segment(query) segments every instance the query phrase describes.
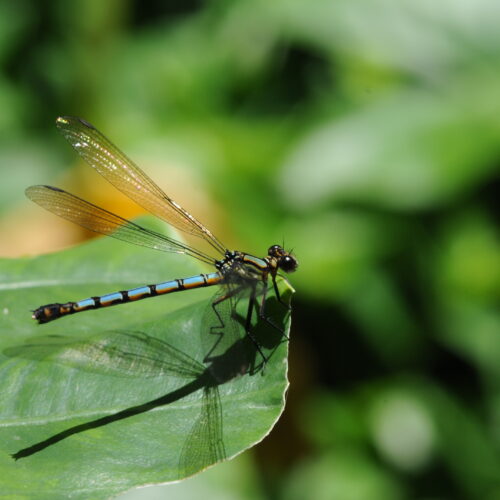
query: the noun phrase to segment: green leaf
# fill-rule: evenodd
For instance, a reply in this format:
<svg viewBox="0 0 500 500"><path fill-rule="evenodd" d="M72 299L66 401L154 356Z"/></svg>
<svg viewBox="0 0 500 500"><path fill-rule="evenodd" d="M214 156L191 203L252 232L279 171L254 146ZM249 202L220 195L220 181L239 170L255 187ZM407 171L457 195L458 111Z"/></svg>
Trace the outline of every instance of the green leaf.
<svg viewBox="0 0 500 500"><path fill-rule="evenodd" d="M107 237L59 253L16 260L0 260L0 383L2 398L0 410L0 471L3 494L13 498L105 498L136 486L174 481L195 473L219 461L235 456L265 437L283 410L287 385L287 343L279 331L263 321L254 321L252 331L269 361L262 371L262 356L243 328L248 302L244 297L237 301L226 300L217 305L217 316L212 306L214 292L218 298L224 291L211 287L73 315L44 325L37 325L30 317L30 310L47 303L80 299L109 292L198 274L200 270L192 259L134 247ZM266 312L278 327L289 333L289 312L271 295L266 302ZM286 301L291 297L291 288L280 282L280 291Z"/></svg>

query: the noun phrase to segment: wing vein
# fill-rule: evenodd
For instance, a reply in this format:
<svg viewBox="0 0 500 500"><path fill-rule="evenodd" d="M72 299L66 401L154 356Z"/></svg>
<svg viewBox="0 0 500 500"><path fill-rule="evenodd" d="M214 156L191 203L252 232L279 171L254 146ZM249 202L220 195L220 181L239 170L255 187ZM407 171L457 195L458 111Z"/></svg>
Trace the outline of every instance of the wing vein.
<svg viewBox="0 0 500 500"><path fill-rule="evenodd" d="M83 120L72 117L59 117L56 123L58 128L62 134L85 161L114 186L145 209L180 230L204 239L215 249L220 253L224 254L225 248L209 230L176 202L168 196L131 160L94 127Z"/></svg>
<svg viewBox="0 0 500 500"><path fill-rule="evenodd" d="M50 212L94 232L110 236L129 243L162 251L186 254L208 264L214 264L214 259L200 251L166 236L141 226L58 188L41 185L26 188L27 197Z"/></svg>

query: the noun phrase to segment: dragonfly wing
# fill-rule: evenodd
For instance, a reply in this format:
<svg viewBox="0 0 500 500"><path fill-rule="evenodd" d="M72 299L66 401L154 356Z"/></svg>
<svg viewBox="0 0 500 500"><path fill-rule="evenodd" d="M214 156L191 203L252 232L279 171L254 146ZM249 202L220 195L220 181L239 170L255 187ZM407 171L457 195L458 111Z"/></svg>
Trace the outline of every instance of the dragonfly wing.
<svg viewBox="0 0 500 500"><path fill-rule="evenodd" d="M206 227L197 220L177 203L169 197L131 160L124 154L93 126L80 118L72 117L59 117L56 121L56 125L62 134L80 155L107 180L126 195L148 211L184 232L200 237L208 241L211 246L224 254L225 248Z"/></svg>
<svg viewBox="0 0 500 500"><path fill-rule="evenodd" d="M50 335L33 337L24 344L3 350L7 356L39 361L47 361L68 366L92 373L130 377L148 377L171 376L176 378L193 380L202 375L205 370L205 366L170 344L164 341L139 331L109 331L89 338L80 338Z"/></svg>
<svg viewBox="0 0 500 500"><path fill-rule="evenodd" d="M204 469L209 466L225 459L226 455L223 441L222 416L222 411L219 391L217 385L209 385L203 388L203 393L202 406L200 414L193 425L186 441L182 449L179 462L179 469L182 477L188 477Z"/></svg>
<svg viewBox="0 0 500 500"><path fill-rule="evenodd" d="M50 212L94 232L111 236L118 239L141 246L163 251L185 254L189 255L209 264L213 264L214 260L207 255L197 250L166 236L143 227L84 200L61 189L49 186L37 185L26 189L27 197Z"/></svg>

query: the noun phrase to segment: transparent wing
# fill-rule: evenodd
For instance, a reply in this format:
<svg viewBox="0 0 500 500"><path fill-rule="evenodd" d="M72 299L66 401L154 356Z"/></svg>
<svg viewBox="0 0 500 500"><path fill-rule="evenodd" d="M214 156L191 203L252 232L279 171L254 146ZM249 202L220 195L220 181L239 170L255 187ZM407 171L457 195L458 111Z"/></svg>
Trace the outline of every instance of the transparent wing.
<svg viewBox="0 0 500 500"><path fill-rule="evenodd" d="M90 203L61 189L49 186L38 185L27 188L25 192L27 197L50 212L94 232L110 236L137 245L163 251L185 254L212 265L215 259L197 250L159 233L152 231Z"/></svg>
<svg viewBox="0 0 500 500"><path fill-rule="evenodd" d="M52 335L34 337L21 345L5 349L3 353L10 357L19 357L39 361L48 361L57 363L93 373L110 374L120 376L141 377L157 377L166 375L184 379L194 379L201 376L205 370L205 366L168 343L140 331L111 331L87 339Z"/></svg>
<svg viewBox="0 0 500 500"><path fill-rule="evenodd" d="M222 418L222 411L219 392L217 385L208 385L203 388L203 401L201 411L199 416L193 425L181 452L179 463L179 468L183 477L188 477L205 468L226 458L226 454L223 441Z"/></svg>
<svg viewBox="0 0 500 500"><path fill-rule="evenodd" d="M164 193L143 171L95 128L87 122L79 118L66 116L57 118L56 125L62 134L82 157L105 178L118 189L148 211L184 232L203 238L217 251L224 254L225 248L209 230L178 204Z"/></svg>

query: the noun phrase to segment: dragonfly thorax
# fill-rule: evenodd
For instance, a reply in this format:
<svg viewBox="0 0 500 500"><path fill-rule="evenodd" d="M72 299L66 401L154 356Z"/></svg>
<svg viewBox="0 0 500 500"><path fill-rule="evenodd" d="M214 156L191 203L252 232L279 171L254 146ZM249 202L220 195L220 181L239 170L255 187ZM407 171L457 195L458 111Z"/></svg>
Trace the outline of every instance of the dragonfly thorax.
<svg viewBox="0 0 500 500"><path fill-rule="evenodd" d="M295 271L298 265L296 258L289 252L285 250L279 245L273 245L268 250L268 255L264 258L260 258L238 251L226 251L223 259L215 262L215 266L220 273L225 277L226 282L238 282L262 280L266 281L268 274L275 276L279 270L289 273Z"/></svg>
<svg viewBox="0 0 500 500"><path fill-rule="evenodd" d="M223 259L215 262L215 266L220 273L224 276L226 282L241 283L247 281L254 281L265 280L271 269L266 259L262 259L239 251L231 251L227 250Z"/></svg>

